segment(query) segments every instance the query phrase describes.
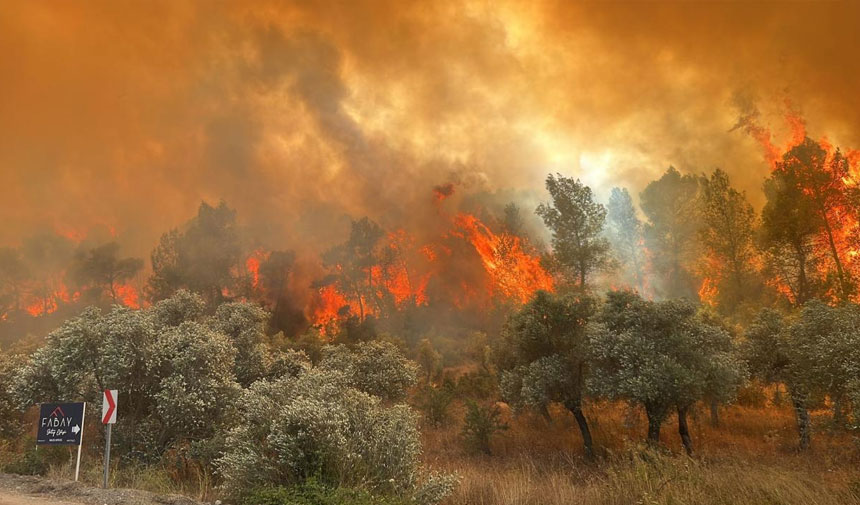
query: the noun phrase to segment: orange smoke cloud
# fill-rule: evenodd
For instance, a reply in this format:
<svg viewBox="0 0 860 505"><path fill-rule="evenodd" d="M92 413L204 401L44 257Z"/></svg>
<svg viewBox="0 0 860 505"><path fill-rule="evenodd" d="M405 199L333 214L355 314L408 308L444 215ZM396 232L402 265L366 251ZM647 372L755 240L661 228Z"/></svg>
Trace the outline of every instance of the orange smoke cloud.
<svg viewBox="0 0 860 505"><path fill-rule="evenodd" d="M768 169L747 137L727 132L739 114L731 98L739 89L757 98L762 128L782 117L781 107L768 107L788 94L808 120L809 129L839 145L860 145L860 110L855 101L860 62L849 55L856 44L857 5L850 3L662 3L480 2L361 0L353 2L272 2L265 0L235 3L153 1L127 4L99 0L90 2L22 2L6 7L0 19L0 152L0 245L14 245L37 229L68 230L78 240L95 227L111 228L128 253L145 258L162 232L186 221L202 200L227 200L253 234L273 249L294 248L317 253L340 241L346 216L369 216L388 229L424 230L436 226L433 209L414 208L441 179L456 182L457 196L441 186L436 198L494 198L509 194L530 205L542 198L544 174L557 171L584 178L600 195L614 185L629 186L634 194L670 164L695 172L722 165L756 203L761 204L760 182ZM781 147L782 130L768 139L762 130L759 141Z"/></svg>

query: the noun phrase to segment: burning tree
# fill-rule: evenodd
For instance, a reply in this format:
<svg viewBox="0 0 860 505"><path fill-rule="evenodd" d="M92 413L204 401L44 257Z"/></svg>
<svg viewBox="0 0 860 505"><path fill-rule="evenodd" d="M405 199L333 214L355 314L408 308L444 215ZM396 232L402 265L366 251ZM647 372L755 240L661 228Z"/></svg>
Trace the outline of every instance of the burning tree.
<svg viewBox="0 0 860 505"><path fill-rule="evenodd" d="M756 264L757 252L754 241L756 218L755 212L743 193L739 192L731 186L728 175L718 168L709 178L702 178L701 206L702 226L698 233L704 250L703 273L704 280L699 293L701 300L714 304L723 314L736 315L740 306L750 299L756 291Z"/></svg>
<svg viewBox="0 0 860 505"><path fill-rule="evenodd" d="M154 301L168 297L178 290L184 288L201 294L209 303L217 303L236 291L237 273L241 268L241 251L236 222L236 212L222 201L216 208L202 201L195 217L182 230L174 229L162 235L158 245L151 254L152 272L147 288L149 298Z"/></svg>
<svg viewBox="0 0 860 505"><path fill-rule="evenodd" d="M75 254L70 270L70 275L80 289L90 294L92 299L99 300L106 294L110 297L112 303L116 304L120 302L127 306L138 307L137 292L124 284L143 269L143 260L135 257L119 258L119 246L118 242L110 242L90 249L78 250Z"/></svg>
<svg viewBox="0 0 860 505"><path fill-rule="evenodd" d="M374 307L379 308L379 301L374 290L374 280L372 267L379 262L379 247L385 231L377 224L366 217L352 222L350 234L347 241L329 250L323 254L324 265L335 270L334 278L340 293L347 293L350 297L357 304L359 321L363 321L367 314L374 312Z"/></svg>
<svg viewBox="0 0 860 505"><path fill-rule="evenodd" d="M10 312L17 313L21 311L29 274L27 266L18 250L8 247L0 248L0 320L5 320Z"/></svg>
<svg viewBox="0 0 860 505"><path fill-rule="evenodd" d="M29 294L26 310L32 316L42 315L55 311L61 303L72 301L76 295L68 291L64 281L66 270L73 255L74 244L68 238L52 233L39 233L24 240L21 250L24 260L30 265Z"/></svg>
<svg viewBox="0 0 860 505"><path fill-rule="evenodd" d="M846 183L850 178L849 161L837 150L832 154L808 137L788 151L775 163L773 173L764 185L768 201L763 211L764 237L773 271L780 277L784 292L794 304L801 305L822 289L828 289L829 297L845 301L856 294L856 287L847 260L852 251L848 239L851 233L856 232L857 220L850 205Z"/></svg>
<svg viewBox="0 0 860 505"><path fill-rule="evenodd" d="M275 330L281 330L288 334L294 334L305 322L305 318L301 309L291 295L290 287L294 285L293 275L296 267L296 254L292 251L272 251L267 254L256 251L246 262L247 269L253 272L252 278L254 290L259 291L259 298L271 313L269 326Z"/></svg>

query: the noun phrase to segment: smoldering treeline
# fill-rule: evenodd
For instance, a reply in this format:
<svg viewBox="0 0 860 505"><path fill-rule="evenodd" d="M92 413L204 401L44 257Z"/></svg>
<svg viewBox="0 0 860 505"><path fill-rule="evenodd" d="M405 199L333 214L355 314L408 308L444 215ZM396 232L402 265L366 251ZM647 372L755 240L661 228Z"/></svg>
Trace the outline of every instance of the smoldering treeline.
<svg viewBox="0 0 860 505"><path fill-rule="evenodd" d="M265 247L318 254L339 241L353 217L367 215L387 228L424 229L438 227L434 207L423 205L429 187L454 181L464 194L481 194L503 201L520 200L524 209L538 205L545 172L562 171L581 177L605 199L613 185L630 187L635 196L670 163L690 173L722 166L757 207L764 201L758 184L767 170L750 139L726 132L737 120L734 96L757 97L764 121L778 125L784 95L790 96L819 131L838 145L857 145L856 63L838 56L857 43L851 4L799 5L570 5L566 2L481 4L464 3L367 1L302 4L245 3L241 5L153 2L120 8L108 2L83 5L44 4L20 6L1 19L0 106L0 243L15 246L39 229L80 237L113 231L129 256L145 257L164 229L182 225L202 201L228 200L254 235L272 240Z"/></svg>
<svg viewBox="0 0 860 505"><path fill-rule="evenodd" d="M815 298L832 303L854 301L858 296L860 203L856 151L843 151L823 140L811 141L801 120L793 141L778 153L765 129L752 124L771 162L772 173L763 180L767 201L759 213L722 168L697 176L671 167L634 197L627 188L613 188L606 204L596 201L593 190L579 180L551 174L545 180L551 199L532 211L515 200L503 205L473 196L460 197L458 183L441 184L429 189L422 204L435 212L435 229L386 228L368 217L355 218L336 244L317 256L299 256L294 249L271 250L259 245L271 240L256 235L225 202L213 206L204 201L189 222L163 233L149 255L148 270L141 258L127 256L116 241L75 240L48 232L28 237L19 248L0 248L0 289L4 340L8 343L27 334L43 332L88 304L137 307L166 299L183 288L199 293L212 307L231 300L250 300L270 311L269 332L295 338L306 331L331 338L366 339L381 332L396 335L412 344L429 335L463 336L472 331L497 332L509 312L539 291L601 291L630 288L654 299L684 298L711 306L730 320L744 325L763 307L798 307ZM530 224L539 217L547 227L540 229Z"/></svg>

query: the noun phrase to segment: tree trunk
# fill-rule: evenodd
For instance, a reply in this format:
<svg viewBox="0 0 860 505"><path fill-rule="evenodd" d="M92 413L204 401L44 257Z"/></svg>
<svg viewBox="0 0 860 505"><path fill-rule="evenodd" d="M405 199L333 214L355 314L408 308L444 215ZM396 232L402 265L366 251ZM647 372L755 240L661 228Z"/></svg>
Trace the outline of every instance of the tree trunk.
<svg viewBox="0 0 860 505"><path fill-rule="evenodd" d="M692 455L692 444L687 422L687 407L678 407L678 422L679 434L687 455Z"/></svg>
<svg viewBox="0 0 860 505"><path fill-rule="evenodd" d="M823 221L828 239L828 242L833 260L837 269L837 274L839 282L840 292L840 299L843 301L847 300L848 296L848 290L846 284L844 271L841 260L838 253L831 228L825 211L821 209Z"/></svg>
<svg viewBox="0 0 860 505"><path fill-rule="evenodd" d="M838 426L842 426L845 422L845 417L844 413L842 397L841 395L838 395L833 398L833 422Z"/></svg>
<svg viewBox="0 0 860 505"><path fill-rule="evenodd" d="M810 432L810 417L807 409L803 401L798 397L796 393L792 393L792 401L795 412L799 437L799 450L805 450L809 447L811 435Z"/></svg>
<svg viewBox="0 0 860 505"><path fill-rule="evenodd" d="M710 422L713 427L719 427L720 423L719 414L719 404L717 400L710 400Z"/></svg>
<svg viewBox="0 0 860 505"><path fill-rule="evenodd" d="M588 459L592 459L594 457L593 446L593 442L587 420L582 411L581 406L577 405L571 410L577 422L583 439L583 445L585 454Z"/></svg>
<svg viewBox="0 0 860 505"><path fill-rule="evenodd" d="M648 431L647 440L649 445L655 446L659 444L661 424L662 424L662 416L658 416L653 410L646 407L646 413L648 420Z"/></svg>
<svg viewBox="0 0 860 505"><path fill-rule="evenodd" d="M795 306L800 306L807 301L806 262L806 253L803 249L803 245L795 245L795 250L797 254L799 272L798 279L798 283L797 296L795 302Z"/></svg>

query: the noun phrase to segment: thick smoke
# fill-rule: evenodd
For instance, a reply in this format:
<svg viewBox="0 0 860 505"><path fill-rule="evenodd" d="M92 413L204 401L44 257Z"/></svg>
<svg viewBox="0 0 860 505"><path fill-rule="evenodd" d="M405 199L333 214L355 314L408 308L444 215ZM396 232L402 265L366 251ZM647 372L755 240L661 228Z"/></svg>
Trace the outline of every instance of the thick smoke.
<svg viewBox="0 0 860 505"><path fill-rule="evenodd" d="M850 3L682 4L531 2L293 2L163 2L30 2L8 7L0 18L0 206L0 245L16 245L37 230L53 230L73 237L116 236L127 253L145 257L161 233L191 218L201 200L225 200L236 209L249 234L269 246L316 253L343 239L351 217L368 215L387 227L403 227L416 234L436 234L447 225L439 220L432 189L453 181L456 190L445 206L484 202L499 206L513 197L528 215L543 196L545 174L558 171L583 178L604 199L612 186L629 186L634 195L670 165L697 173L723 167L756 204L761 204L760 182L769 169L755 140L732 128L741 114L736 96L755 97L759 121L784 138L789 132L781 122L787 98L806 117L810 134L846 146L860 146L859 60L850 57L859 45L858 8Z"/></svg>

